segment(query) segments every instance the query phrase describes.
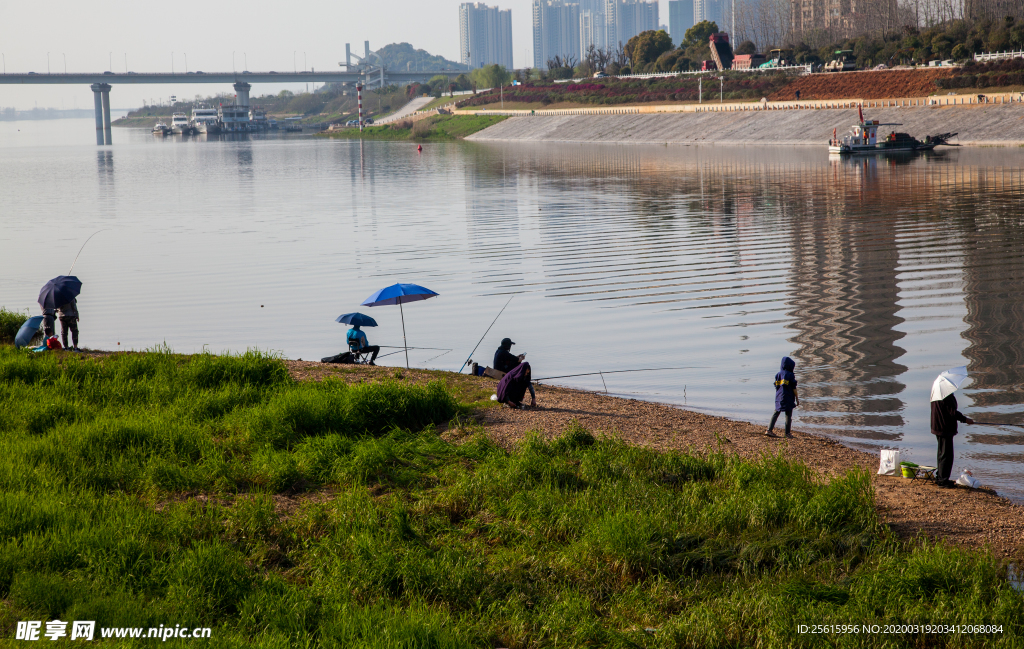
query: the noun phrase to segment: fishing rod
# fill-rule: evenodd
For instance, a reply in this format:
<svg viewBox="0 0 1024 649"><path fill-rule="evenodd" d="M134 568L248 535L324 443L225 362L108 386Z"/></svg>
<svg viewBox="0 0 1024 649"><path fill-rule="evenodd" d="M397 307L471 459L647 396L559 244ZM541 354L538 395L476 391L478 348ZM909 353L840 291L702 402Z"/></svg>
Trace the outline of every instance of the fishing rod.
<svg viewBox="0 0 1024 649"><path fill-rule="evenodd" d="M399 350L410 349L429 350L449 352L453 350L450 348L441 348L419 347L414 347L392 346L379 346L382 348L401 349Z"/></svg>
<svg viewBox="0 0 1024 649"><path fill-rule="evenodd" d="M492 322L476 345L459 370L458 373L460 373L470 361L472 356L484 339L505 309L515 296L514 294L506 303L502 309Z"/></svg>
<svg viewBox="0 0 1024 649"><path fill-rule="evenodd" d="M974 424L975 425L1003 426L1020 427L1024 427L1024 424L1001 423L989 422L983 422L975 421Z"/></svg>
<svg viewBox="0 0 1024 649"><path fill-rule="evenodd" d="M71 267L66 275L70 275L72 271L75 264L76 264L79 257L86 244L97 234L108 229L102 229L92 234L85 242L84 242L74 260Z"/></svg>
<svg viewBox="0 0 1024 649"><path fill-rule="evenodd" d="M615 373L637 372L646 371L680 370L687 369L709 369L708 367L702 366L692 366L688 367L670 367L654 368L632 369L625 370L603 371L566 375L531 379L536 382L555 379L594 375L601 375Z"/></svg>

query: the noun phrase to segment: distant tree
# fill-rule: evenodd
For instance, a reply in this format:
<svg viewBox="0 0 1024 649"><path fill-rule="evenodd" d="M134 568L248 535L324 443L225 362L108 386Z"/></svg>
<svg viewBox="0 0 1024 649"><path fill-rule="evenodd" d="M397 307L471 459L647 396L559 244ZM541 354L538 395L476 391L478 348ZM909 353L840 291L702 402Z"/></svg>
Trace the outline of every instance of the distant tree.
<svg viewBox="0 0 1024 649"><path fill-rule="evenodd" d="M696 24L685 32L684 38L680 45L681 50L692 46L699 45L707 46L711 35L720 32L716 22L704 20Z"/></svg>
<svg viewBox="0 0 1024 649"><path fill-rule="evenodd" d="M754 43L749 40L745 40L738 45L734 52L735 54L750 55L757 53L757 49Z"/></svg>
<svg viewBox="0 0 1024 649"><path fill-rule="evenodd" d="M278 93L277 97L283 99L293 97L294 95L291 91L287 90L282 90Z"/></svg>
<svg viewBox="0 0 1024 649"><path fill-rule="evenodd" d="M655 62L662 54L673 49L672 40L664 30L647 30L629 39L625 46L625 52L633 68Z"/></svg>
<svg viewBox="0 0 1024 649"><path fill-rule="evenodd" d="M491 88L509 84L511 79L511 75L507 69L497 64L492 64L480 68L474 69L470 74L470 78L477 88Z"/></svg>

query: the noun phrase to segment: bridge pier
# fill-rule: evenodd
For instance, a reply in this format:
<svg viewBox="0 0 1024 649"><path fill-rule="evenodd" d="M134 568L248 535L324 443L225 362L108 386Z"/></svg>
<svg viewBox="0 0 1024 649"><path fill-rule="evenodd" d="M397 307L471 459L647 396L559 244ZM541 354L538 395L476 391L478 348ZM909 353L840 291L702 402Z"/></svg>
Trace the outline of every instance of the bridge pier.
<svg viewBox="0 0 1024 649"><path fill-rule="evenodd" d="M237 95L235 105L244 106L249 106L249 93L252 86L246 82L237 82L232 85Z"/></svg>
<svg viewBox="0 0 1024 649"><path fill-rule="evenodd" d="M108 145L112 144L112 136L109 92L111 88L110 84L98 83L90 86L94 93L95 114L97 134L97 145Z"/></svg>

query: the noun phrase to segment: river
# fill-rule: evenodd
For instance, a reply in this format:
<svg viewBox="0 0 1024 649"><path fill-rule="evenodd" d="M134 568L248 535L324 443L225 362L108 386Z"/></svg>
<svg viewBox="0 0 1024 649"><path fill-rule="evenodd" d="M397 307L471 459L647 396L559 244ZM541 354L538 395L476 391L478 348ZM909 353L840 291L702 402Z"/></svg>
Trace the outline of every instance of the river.
<svg viewBox="0 0 1024 649"><path fill-rule="evenodd" d="M381 324L368 332L372 344L401 346L403 316L410 346L413 366L457 370L507 300L514 298L473 358L487 364L501 337L511 337L541 377L642 368L682 367L687 369L564 378L555 383L679 405L765 424L773 409L773 377L784 354L796 358L802 403L794 427L829 434L859 449L897 448L918 464L935 464L935 442L929 431L929 389L943 369L967 364L972 378L958 394L961 409L980 421L1024 423L1024 149L958 149L906 160L832 160L820 148L748 148L486 143L428 144L420 154L408 143L332 141L280 135L229 140L154 138L144 130L114 129L114 147L96 147L91 119L0 123L0 305L34 312L37 290L47 279L67 271L84 241L97 230L73 269L82 282L82 345L102 349L143 349L165 344L178 352L270 350L289 358L317 359L343 350L345 327L333 321L340 314L360 309ZM1024 499L1024 428L963 425L953 474L966 467L1006 496ZM403 308L359 306L374 290L397 282L421 283L441 295ZM380 364L404 365L404 355L388 347Z"/></svg>

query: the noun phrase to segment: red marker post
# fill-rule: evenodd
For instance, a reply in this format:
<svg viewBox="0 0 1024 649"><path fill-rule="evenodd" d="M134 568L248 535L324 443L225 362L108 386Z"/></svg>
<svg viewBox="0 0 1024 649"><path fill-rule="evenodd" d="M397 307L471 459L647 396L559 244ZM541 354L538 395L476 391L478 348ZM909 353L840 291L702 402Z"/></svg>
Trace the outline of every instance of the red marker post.
<svg viewBox="0 0 1024 649"><path fill-rule="evenodd" d="M358 83L356 87L357 91L358 115L359 129L361 133L363 130L363 119L362 96L362 85Z"/></svg>

